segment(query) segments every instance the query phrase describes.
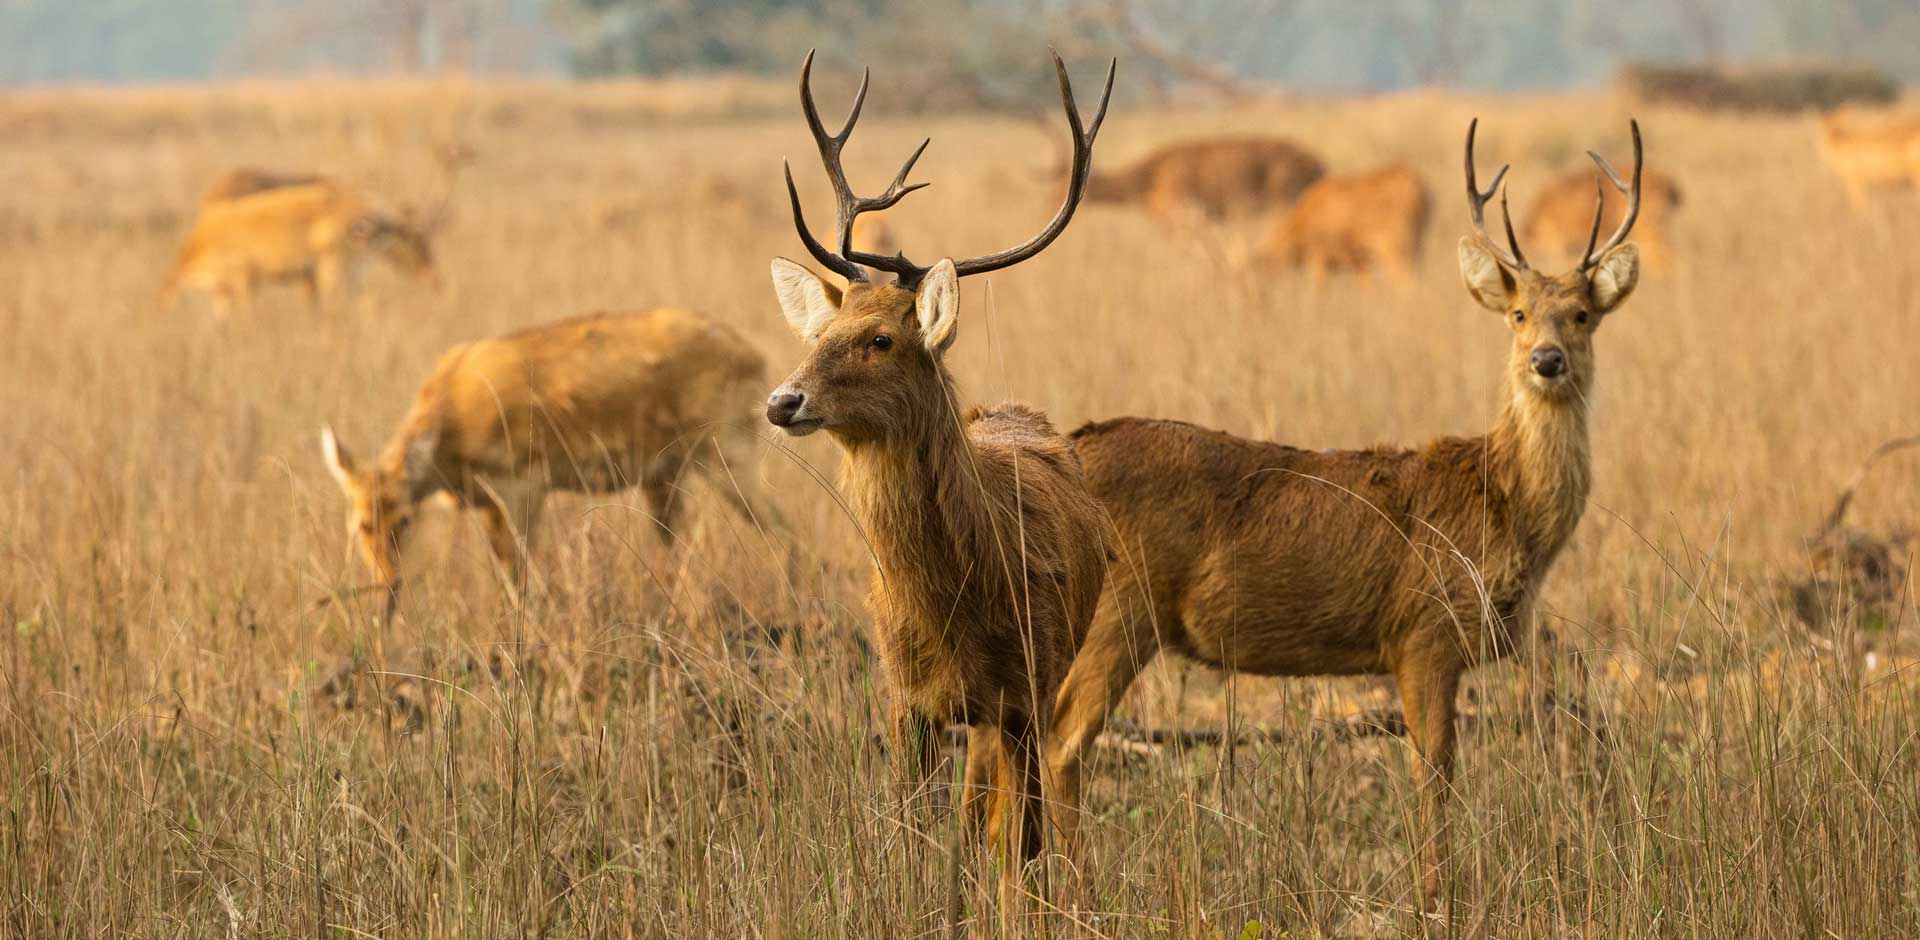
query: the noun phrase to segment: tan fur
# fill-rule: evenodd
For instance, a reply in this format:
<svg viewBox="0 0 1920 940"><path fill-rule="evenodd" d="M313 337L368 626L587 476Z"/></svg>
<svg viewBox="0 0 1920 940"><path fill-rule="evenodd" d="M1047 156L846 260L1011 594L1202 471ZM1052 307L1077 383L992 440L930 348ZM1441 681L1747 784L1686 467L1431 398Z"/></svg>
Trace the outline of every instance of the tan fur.
<svg viewBox="0 0 1920 940"><path fill-rule="evenodd" d="M1018 860L1032 858L1042 845L1039 751L1051 725L1053 699L1093 615L1106 564L1103 514L1085 489L1078 457L1041 412L1016 404L961 410L940 352L951 339L952 319L924 321L916 316L916 293L892 284L857 283L844 293L815 277L831 310L823 323L803 310L788 313L813 350L775 395L804 394L806 424L782 425L799 434L823 428L845 449L841 483L875 555L875 570L868 601L877 649L890 690L896 745L914 757L919 780L933 773L942 728L952 721L972 725L966 803L977 817L986 815L987 773L1014 800L997 800L993 829ZM918 290L953 290L937 271ZM882 334L892 346L876 348Z"/></svg>
<svg viewBox="0 0 1920 940"><path fill-rule="evenodd" d="M1590 485L1587 408L1593 379L1592 333L1602 319L1602 301L1616 305L1631 291L1636 254L1629 243L1608 254L1591 284L1579 271L1555 277L1508 273L1474 243L1461 254L1476 299L1503 312L1514 331L1505 398L1493 430L1479 437L1441 438L1417 449L1318 451L1244 439L1178 422L1125 418L1087 425L1072 433L1092 490L1117 525L1119 552L1095 624L1059 696L1050 761L1064 807L1076 805L1084 753L1139 671L1163 647L1227 670L1289 676L1391 673L1398 682L1423 781L1424 806L1437 833L1423 884L1426 898L1434 898L1445 844L1444 801L1453 750L1454 696L1464 669L1510 651L1544 578L1581 517ZM1563 350L1569 370L1558 382L1540 380L1529 368L1530 355L1549 346Z"/></svg>
<svg viewBox="0 0 1920 940"><path fill-rule="evenodd" d="M1432 205L1430 190L1414 170L1404 165L1393 165L1363 173L1324 177L1307 188L1293 208L1279 219L1259 254L1264 258L1307 269L1317 279L1339 270L1362 271L1382 265L1401 281L1411 280Z"/></svg>
<svg viewBox="0 0 1920 940"><path fill-rule="evenodd" d="M314 304L324 302L342 288L364 256L373 254L420 280L437 285L438 277L424 232L371 210L348 186L322 178L313 182L287 185L205 203L163 290L162 309L171 309L180 290L210 292L220 315L247 304L259 282L293 280L304 284Z"/></svg>
<svg viewBox="0 0 1920 940"><path fill-rule="evenodd" d="M1863 120L1854 115L1828 114L1821 117L1819 124L1819 140L1823 156L1845 184L1851 201L1857 210L1865 210L1869 204L1869 193L1875 189L1920 188L1920 117L1883 117Z"/></svg>
<svg viewBox="0 0 1920 940"><path fill-rule="evenodd" d="M681 481L688 471L705 472L744 515L757 480L757 397L765 379L764 360L737 331L697 313L674 308L646 312L594 314L457 346L443 354L376 463L362 468L326 434L329 462L350 501L349 531L380 585L398 585L397 558L419 503L440 493L486 513L492 548L519 585L545 497L552 490L603 493L640 485L663 536L671 543Z"/></svg>
<svg viewBox="0 0 1920 940"><path fill-rule="evenodd" d="M309 173L286 172L248 168L237 168L221 175L202 192L200 199L202 205L231 200L269 190L290 186L327 182L323 177Z"/></svg>
<svg viewBox="0 0 1920 940"><path fill-rule="evenodd" d="M1324 174L1324 165L1317 157L1291 141L1277 138L1229 137L1186 141L1161 147L1126 168L1109 173L1094 172L1089 181L1086 198L1091 201L1139 203L1160 216L1175 218L1195 210L1215 218L1272 211L1292 203L1305 189Z"/></svg>
<svg viewBox="0 0 1920 940"><path fill-rule="evenodd" d="M1595 213L1596 184L1605 182L1593 165L1589 164L1570 169L1550 179L1530 201L1532 205L1519 231L1528 245L1547 250L1548 258L1571 263L1586 249ZM1672 259L1666 231L1683 200L1682 190L1670 175L1646 169L1642 176L1641 210L1634 229L1634 238L1647 265L1655 271L1668 269ZM1627 201L1609 188L1602 218L1602 235L1616 227L1623 218Z"/></svg>

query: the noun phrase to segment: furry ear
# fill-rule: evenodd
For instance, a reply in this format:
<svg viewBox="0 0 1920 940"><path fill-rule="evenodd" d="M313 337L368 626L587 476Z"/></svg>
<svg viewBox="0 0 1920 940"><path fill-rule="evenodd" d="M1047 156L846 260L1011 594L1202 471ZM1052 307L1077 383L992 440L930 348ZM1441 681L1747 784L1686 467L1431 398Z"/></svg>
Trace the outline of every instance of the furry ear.
<svg viewBox="0 0 1920 940"><path fill-rule="evenodd" d="M1639 273L1639 258L1636 246L1630 242L1615 247L1602 256L1589 275L1590 292L1597 312L1604 314L1612 311L1625 301L1637 285Z"/></svg>
<svg viewBox="0 0 1920 940"><path fill-rule="evenodd" d="M333 477L341 484L346 485L355 471L354 461L349 451L339 441L331 426L324 426L321 431L321 442L324 458Z"/></svg>
<svg viewBox="0 0 1920 940"><path fill-rule="evenodd" d="M1467 235L1460 240L1458 250L1461 275L1470 295L1486 309L1504 315L1509 311L1516 283L1511 275L1477 239Z"/></svg>
<svg viewBox="0 0 1920 940"><path fill-rule="evenodd" d="M828 284L806 267L785 258L775 258L771 266L771 274L782 311L791 329L806 342L814 342L825 327L837 314L842 297L840 290Z"/></svg>
<svg viewBox="0 0 1920 940"><path fill-rule="evenodd" d="M957 337L958 277L954 262L950 259L942 259L923 277L916 294L916 308L922 341L928 350L937 356L942 355Z"/></svg>

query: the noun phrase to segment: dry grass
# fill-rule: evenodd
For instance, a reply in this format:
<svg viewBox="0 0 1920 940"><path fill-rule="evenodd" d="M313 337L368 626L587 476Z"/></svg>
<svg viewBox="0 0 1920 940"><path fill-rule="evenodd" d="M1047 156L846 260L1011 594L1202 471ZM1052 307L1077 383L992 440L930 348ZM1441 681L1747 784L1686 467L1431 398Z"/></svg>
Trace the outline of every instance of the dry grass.
<svg viewBox="0 0 1920 940"><path fill-rule="evenodd" d="M432 359L451 342L596 308L692 304L743 327L780 368L799 360L768 288L767 259L801 251L784 216L778 158L792 154L814 205L825 196L798 113L729 117L759 91L331 86L41 94L0 101L0 403L0 936L905 936L939 933L947 911L991 934L991 876L951 875L952 821L905 814L875 737L878 694L859 642L866 568L860 536L814 474L832 477L833 446L818 438L770 450L766 471L799 529L793 559L707 502L676 555L658 549L634 500L560 500L549 514L542 597L517 611L494 588L475 521L430 511L400 620L383 633L371 605L314 601L362 579L345 550L342 501L320 462L314 431L327 420L364 448L385 437ZM1171 663L1150 671L1123 714L1141 725L1292 730L1259 744L1140 754L1116 747L1090 772L1091 844L1074 866L1055 865L1055 936L1198 937L1347 935L1889 937L1920 932L1920 666L1913 589L1869 619L1838 605L1802 626L1781 585L1807 576L1809 534L1861 454L1914 426L1920 338L1920 197L1854 216L1801 120L1642 111L1650 161L1683 182L1689 201L1670 231L1677 259L1601 331L1594 502L1547 588L1548 651L1476 672L1468 693L1450 926L1408 915L1410 799L1400 741L1304 734L1318 723L1392 702L1368 681L1231 680ZM1238 113L1116 114L1101 145L1109 167L1186 133L1255 125L1308 138L1338 171L1405 159L1442 194L1415 285L1235 274L1226 237L1169 233L1141 214L1095 206L1038 262L967 286L956 368L970 396L1041 403L1063 427L1125 412L1170 416L1312 446L1341 447L1480 431L1491 419L1507 334L1457 284L1459 138L1478 112L1485 159L1515 162L1515 201L1593 143L1623 153L1625 110L1610 98L1484 99L1421 96L1253 107ZM255 315L220 327L196 310L158 318L150 303L201 185L236 163L320 169L363 181L389 203L436 192L428 129L453 99L470 103L476 156L441 251L452 288L432 297L376 273L359 301L315 316L297 290L267 291ZM928 132L927 189L892 215L915 257L995 249L1039 227L1059 190L1033 180L1052 152L1027 124L978 118L892 120L875 115L849 154L855 177L878 181ZM1866 531L1920 518L1912 461L1889 461L1859 493L1854 521ZM1538 715L1521 688L1538 673L1560 707Z"/></svg>

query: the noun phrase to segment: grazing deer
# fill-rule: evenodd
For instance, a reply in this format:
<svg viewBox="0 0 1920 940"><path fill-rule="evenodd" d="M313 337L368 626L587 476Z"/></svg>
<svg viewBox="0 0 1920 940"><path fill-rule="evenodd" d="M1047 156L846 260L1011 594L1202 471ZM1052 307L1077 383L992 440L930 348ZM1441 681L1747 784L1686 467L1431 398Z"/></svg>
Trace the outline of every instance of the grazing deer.
<svg viewBox="0 0 1920 940"><path fill-rule="evenodd" d="M212 294L219 317L248 304L259 282L293 280L303 284L313 305L325 303L355 276L362 258L375 254L400 271L434 287L440 284L428 238L437 224L415 225L373 211L350 189L332 181L323 180L265 190L231 199L205 204L162 291L162 310L172 309L179 291L187 288Z"/></svg>
<svg viewBox="0 0 1920 940"><path fill-rule="evenodd" d="M1054 694L1091 619L1104 575L1106 553L1102 513L1086 490L1073 449L1040 412L1015 404L961 411L944 355L957 336L958 278L1006 268L1035 256L1064 231L1085 191L1093 144L1106 112L1115 72L1110 68L1098 113L1084 129L1064 64L1053 56L1073 145L1068 189L1062 206L1044 230L1024 244L995 254L926 266L853 248L853 224L862 213L887 209L924 184L905 185L924 141L881 196L856 197L840 160L868 89L864 79L841 131L828 135L809 88L811 53L801 71L801 105L838 201L838 252L825 248L808 229L789 167L786 177L796 229L811 256L850 285L844 290L784 257L772 262L772 277L784 316L812 350L767 401L767 419L794 437L824 430L845 450L841 481L875 555L868 605L894 714L894 740L922 782L933 774L943 727L953 721L971 726L965 802L975 815L987 815L987 774L995 774L1000 795L990 828L1010 858L1001 892L1008 900L1023 863L1042 849L1041 749L1050 727ZM865 267L895 275L892 283L871 282Z"/></svg>
<svg viewBox="0 0 1920 940"><path fill-rule="evenodd" d="M664 538L671 544L681 479L691 470L706 474L742 514L752 518L748 495L756 483L758 390L765 381L764 360L737 331L697 313L672 308L578 317L454 347L442 355L377 462L363 467L328 428L322 432L323 456L350 503L348 531L376 580L393 597L399 587L398 559L421 501L440 494L485 513L491 546L517 592L546 496L554 489L601 494L639 485Z"/></svg>
<svg viewBox="0 0 1920 940"><path fill-rule="evenodd" d="M1592 169L1578 166L1552 178L1537 195L1519 233L1528 244L1546 245L1556 258L1575 259L1586 243L1593 209L1593 192L1600 179ZM1671 252L1666 235L1672 217L1682 204L1683 194L1675 179L1665 174L1647 170L1642 181L1641 215L1636 225L1635 238L1643 263L1651 271L1663 271L1671 265ZM1606 204L1601 224L1618 226L1624 208L1617 202Z"/></svg>
<svg viewBox="0 0 1920 940"><path fill-rule="evenodd" d="M221 175L201 193L200 201L202 206L231 200L269 190L322 182L324 178L310 173L293 173L252 168L237 168Z"/></svg>
<svg viewBox="0 0 1920 940"><path fill-rule="evenodd" d="M1412 169L1398 164L1359 174L1324 177L1307 188L1293 208L1280 218L1259 255L1308 270L1317 280L1336 270L1362 271L1379 265L1388 268L1399 280L1411 280L1430 211L1431 197L1427 186Z"/></svg>
<svg viewBox="0 0 1920 940"><path fill-rule="evenodd" d="M1087 183L1086 197L1089 201L1139 203L1163 218L1177 219L1196 210L1216 220L1238 213L1257 213L1279 209L1293 202L1305 188L1325 174L1323 162L1290 140L1275 138L1229 137L1192 140L1163 146L1127 167L1116 172L1094 174Z"/></svg>
<svg viewBox="0 0 1920 940"><path fill-rule="evenodd" d="M1822 115L1819 122L1819 139L1823 155L1835 172L1842 178L1853 206L1861 212L1868 208L1870 190L1893 188L1920 188L1920 118L1896 118L1865 122L1835 114Z"/></svg>
<svg viewBox="0 0 1920 940"><path fill-rule="evenodd" d="M1508 322L1513 333L1503 407L1493 429L1483 436L1441 438L1414 450L1315 451L1241 438L1179 422L1125 418L1086 425L1072 434L1091 488L1117 525L1119 554L1098 617L1061 691L1049 759L1063 806L1076 806L1084 752L1143 665L1160 649L1171 649L1220 668L1276 676L1391 674L1397 682L1414 748L1429 847L1422 885L1425 903L1436 901L1447 838L1444 815L1454 751L1455 693L1466 668L1509 652L1551 566L1582 516L1589 485L1588 410L1595 369L1592 333L1632 292L1638 277L1638 250L1626 240L1640 207L1641 142L1633 125L1635 168L1629 185L1595 154L1608 179L1628 195L1625 217L1603 245L1596 216L1582 260L1575 269L1553 277L1531 270L1507 220L1508 251L1487 236L1482 212L1507 170L1483 193L1476 188L1472 151L1475 122L1468 131L1466 172L1475 236L1460 241L1458 258L1469 295Z"/></svg>

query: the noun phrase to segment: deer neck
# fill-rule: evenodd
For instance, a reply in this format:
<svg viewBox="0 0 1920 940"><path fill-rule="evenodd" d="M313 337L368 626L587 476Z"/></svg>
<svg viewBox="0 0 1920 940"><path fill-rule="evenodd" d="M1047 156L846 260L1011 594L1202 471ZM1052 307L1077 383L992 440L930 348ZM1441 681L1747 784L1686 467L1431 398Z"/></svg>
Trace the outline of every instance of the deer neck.
<svg viewBox="0 0 1920 940"><path fill-rule="evenodd" d="M1488 441L1494 479L1519 511L1517 523L1532 553L1542 562L1551 561L1571 535L1583 513L1590 488L1590 460L1588 414L1588 389L1584 381L1569 394L1549 397L1538 393L1517 376L1509 381L1508 397Z"/></svg>
<svg viewBox="0 0 1920 940"><path fill-rule="evenodd" d="M937 394L907 394L902 424L883 439L857 442L841 441L847 455L842 468L843 486L872 546L890 593L923 585L938 589L941 579L964 575L960 548L984 516L986 504L973 471L974 455L948 372L939 367Z"/></svg>

